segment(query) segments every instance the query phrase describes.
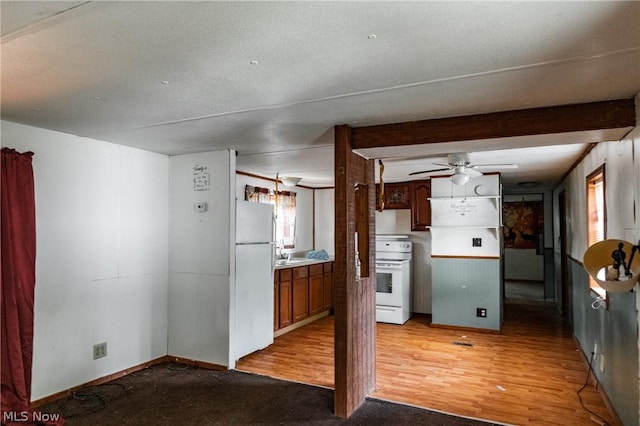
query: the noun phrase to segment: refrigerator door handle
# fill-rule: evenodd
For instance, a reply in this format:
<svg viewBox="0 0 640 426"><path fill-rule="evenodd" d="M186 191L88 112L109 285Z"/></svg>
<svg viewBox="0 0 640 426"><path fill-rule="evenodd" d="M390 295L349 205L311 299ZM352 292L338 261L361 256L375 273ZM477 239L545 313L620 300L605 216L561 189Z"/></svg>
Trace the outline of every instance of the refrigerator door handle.
<svg viewBox="0 0 640 426"><path fill-rule="evenodd" d="M277 245L275 241L270 243L271 245L271 267L272 273L275 269L276 261Z"/></svg>

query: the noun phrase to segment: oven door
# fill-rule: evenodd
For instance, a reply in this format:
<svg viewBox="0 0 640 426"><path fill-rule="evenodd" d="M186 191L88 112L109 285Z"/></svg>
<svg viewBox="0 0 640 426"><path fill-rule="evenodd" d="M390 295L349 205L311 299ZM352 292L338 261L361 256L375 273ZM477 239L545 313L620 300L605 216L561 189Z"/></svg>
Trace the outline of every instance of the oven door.
<svg viewBox="0 0 640 426"><path fill-rule="evenodd" d="M384 263L376 263L376 305L395 306L402 307L402 273L403 269L401 264Z"/></svg>

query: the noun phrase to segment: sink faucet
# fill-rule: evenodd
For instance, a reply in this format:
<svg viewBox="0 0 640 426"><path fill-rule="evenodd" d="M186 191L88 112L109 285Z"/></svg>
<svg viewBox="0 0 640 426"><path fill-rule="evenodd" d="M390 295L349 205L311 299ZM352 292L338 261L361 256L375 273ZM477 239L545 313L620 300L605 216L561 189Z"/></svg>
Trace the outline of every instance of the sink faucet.
<svg viewBox="0 0 640 426"><path fill-rule="evenodd" d="M289 262L291 258L291 253L288 253L287 256L287 262Z"/></svg>

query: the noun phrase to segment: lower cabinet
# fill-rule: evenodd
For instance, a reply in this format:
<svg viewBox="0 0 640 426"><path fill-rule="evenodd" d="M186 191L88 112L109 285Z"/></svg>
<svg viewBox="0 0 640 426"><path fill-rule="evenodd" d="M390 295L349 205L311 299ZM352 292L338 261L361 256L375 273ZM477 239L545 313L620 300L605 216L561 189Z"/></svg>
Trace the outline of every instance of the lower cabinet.
<svg viewBox="0 0 640 426"><path fill-rule="evenodd" d="M323 286L324 290L323 295L324 302L323 310L330 310L333 306L333 262L327 262L323 264Z"/></svg>
<svg viewBox="0 0 640 426"><path fill-rule="evenodd" d="M323 263L309 266L310 275L309 280L309 316L312 316L324 311L324 294L323 271Z"/></svg>
<svg viewBox="0 0 640 426"><path fill-rule="evenodd" d="M309 316L308 302L309 298L308 296L309 290L308 269L307 265L306 266L293 268L293 323L297 322L306 318Z"/></svg>
<svg viewBox="0 0 640 426"><path fill-rule="evenodd" d="M318 264L274 270L274 330L279 330L309 317L331 309L333 304L332 300L333 290L333 261Z"/></svg>
<svg viewBox="0 0 640 426"><path fill-rule="evenodd" d="M292 291L293 287L292 282L292 269L285 269L280 271L280 278L279 287L277 295L278 315L277 314L278 324L275 329L285 328L293 323L292 302Z"/></svg>

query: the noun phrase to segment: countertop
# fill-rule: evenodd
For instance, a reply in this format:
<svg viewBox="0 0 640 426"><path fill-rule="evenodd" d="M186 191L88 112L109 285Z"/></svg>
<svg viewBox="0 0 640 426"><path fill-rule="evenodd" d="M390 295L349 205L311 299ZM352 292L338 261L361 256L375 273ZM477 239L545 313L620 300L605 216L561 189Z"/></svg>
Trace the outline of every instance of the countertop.
<svg viewBox="0 0 640 426"><path fill-rule="evenodd" d="M312 259L304 258L291 258L290 262L285 262L280 264L278 263L280 260L276 261L274 270L284 269L302 266L306 266L315 264L319 264L334 261L334 257L330 256L327 260Z"/></svg>

